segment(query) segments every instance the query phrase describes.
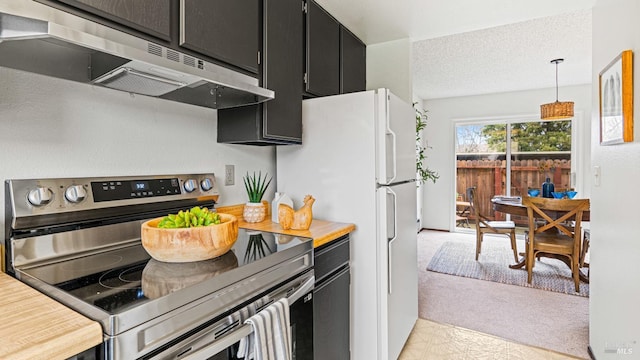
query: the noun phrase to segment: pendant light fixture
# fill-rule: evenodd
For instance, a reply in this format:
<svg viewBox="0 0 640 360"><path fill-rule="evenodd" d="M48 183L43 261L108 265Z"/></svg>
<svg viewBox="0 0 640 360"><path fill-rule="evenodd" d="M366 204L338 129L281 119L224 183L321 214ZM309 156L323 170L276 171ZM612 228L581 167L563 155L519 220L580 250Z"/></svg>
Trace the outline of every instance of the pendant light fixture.
<svg viewBox="0 0 640 360"><path fill-rule="evenodd" d="M551 64L555 64L556 68L556 101L553 103L544 104L540 106L541 110L541 119L546 120L553 120L570 118L574 116L574 102L558 102L558 64L564 61L564 59L557 59L551 60Z"/></svg>

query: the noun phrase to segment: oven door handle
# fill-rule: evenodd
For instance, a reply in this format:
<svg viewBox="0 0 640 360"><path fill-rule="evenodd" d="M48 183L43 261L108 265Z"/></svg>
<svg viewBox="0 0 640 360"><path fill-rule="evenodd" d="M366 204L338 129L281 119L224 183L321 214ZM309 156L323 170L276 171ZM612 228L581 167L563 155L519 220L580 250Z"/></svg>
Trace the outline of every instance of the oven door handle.
<svg viewBox="0 0 640 360"><path fill-rule="evenodd" d="M290 295L287 299L290 305L294 303L299 299L305 294L312 290L314 288L315 280L315 276L311 276L311 277L307 279L304 283L301 284L299 288Z"/></svg>
<svg viewBox="0 0 640 360"><path fill-rule="evenodd" d="M192 353L185 354L186 356L180 358L180 360L206 360L217 354L244 338L250 335L253 331L251 324L247 324L242 326L220 339L215 341L208 345ZM306 280L303 284L287 298L290 305L294 303L304 295L313 289L315 281L315 277L313 276Z"/></svg>

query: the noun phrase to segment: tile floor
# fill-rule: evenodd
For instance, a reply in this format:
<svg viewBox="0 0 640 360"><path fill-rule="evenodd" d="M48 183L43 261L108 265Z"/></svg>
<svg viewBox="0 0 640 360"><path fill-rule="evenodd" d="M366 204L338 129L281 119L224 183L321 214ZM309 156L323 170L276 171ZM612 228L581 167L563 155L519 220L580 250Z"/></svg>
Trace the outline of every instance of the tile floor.
<svg viewBox="0 0 640 360"><path fill-rule="evenodd" d="M490 335L450 325L438 323L422 319L418 319L411 334L398 360L477 360L488 359L521 360L545 360L580 359L574 357L547 350L515 343Z"/></svg>

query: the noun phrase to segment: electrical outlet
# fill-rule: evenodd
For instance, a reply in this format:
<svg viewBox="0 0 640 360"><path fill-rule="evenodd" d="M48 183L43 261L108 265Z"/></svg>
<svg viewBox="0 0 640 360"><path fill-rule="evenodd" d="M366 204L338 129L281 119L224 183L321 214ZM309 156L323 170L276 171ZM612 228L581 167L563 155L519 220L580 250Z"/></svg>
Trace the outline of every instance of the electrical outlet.
<svg viewBox="0 0 640 360"><path fill-rule="evenodd" d="M235 181L235 172L234 165L225 165L225 186L234 185Z"/></svg>

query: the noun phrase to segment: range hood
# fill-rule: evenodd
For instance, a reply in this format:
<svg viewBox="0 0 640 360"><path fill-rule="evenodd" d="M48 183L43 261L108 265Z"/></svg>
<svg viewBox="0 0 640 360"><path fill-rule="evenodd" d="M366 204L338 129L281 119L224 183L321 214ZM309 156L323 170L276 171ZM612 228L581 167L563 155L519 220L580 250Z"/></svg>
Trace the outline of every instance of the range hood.
<svg viewBox="0 0 640 360"><path fill-rule="evenodd" d="M275 95L272 90L261 88L256 78L226 68L81 18L51 7L31 1L3 1L0 5L0 66L46 75L189 104L217 109L228 108L258 103L273 99Z"/></svg>

